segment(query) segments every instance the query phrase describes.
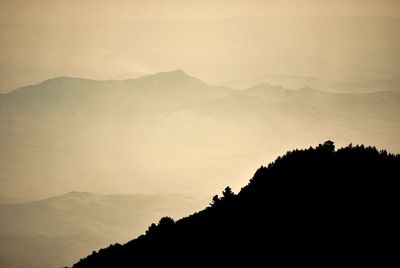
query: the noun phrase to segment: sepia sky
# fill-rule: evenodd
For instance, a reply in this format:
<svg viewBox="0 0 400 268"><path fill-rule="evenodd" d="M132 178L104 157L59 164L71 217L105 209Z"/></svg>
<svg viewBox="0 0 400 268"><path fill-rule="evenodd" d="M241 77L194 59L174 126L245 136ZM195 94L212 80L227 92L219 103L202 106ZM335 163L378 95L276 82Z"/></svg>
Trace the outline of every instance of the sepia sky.
<svg viewBox="0 0 400 268"><path fill-rule="evenodd" d="M317 16L358 15L364 15L400 17L400 1L395 0L293 0L189 0L116 0L112 1L104 0L0 0L0 22L40 22L44 23L59 22L67 22L110 21L144 19L148 20L161 19L173 20L178 19L219 19L235 17L294 16Z"/></svg>
<svg viewBox="0 0 400 268"><path fill-rule="evenodd" d="M384 79L397 84L398 61L396 57L399 39L397 32L400 15L400 1L394 0L290 0L137 0L0 0L0 93L4 93L29 84L33 84L58 76L70 76L94 79L125 79L156 72L181 69L212 84L220 84L238 87L246 87L262 82L267 82L292 87L316 86L320 89L332 90L331 86L326 86L326 79L348 78L360 80L361 76L369 75L370 80ZM324 85L310 83L309 79L325 79ZM287 83L280 78L289 76L299 81ZM377 39L382 45L375 45Z"/></svg>

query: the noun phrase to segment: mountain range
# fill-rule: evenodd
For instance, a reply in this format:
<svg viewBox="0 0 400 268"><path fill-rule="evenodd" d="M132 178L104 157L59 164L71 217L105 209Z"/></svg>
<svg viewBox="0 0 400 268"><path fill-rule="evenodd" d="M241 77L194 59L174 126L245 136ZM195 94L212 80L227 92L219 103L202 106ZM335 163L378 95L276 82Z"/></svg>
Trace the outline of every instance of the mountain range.
<svg viewBox="0 0 400 268"><path fill-rule="evenodd" d="M111 243L122 242L143 232L146 226L164 215L170 215L177 219L198 209L205 204L204 198L229 185L237 192L255 168L271 161L291 148L305 148L329 137L341 146L353 143L375 144L379 150L385 148L394 152L400 151L400 94L395 91L378 91L366 93L331 93L308 87L294 90L280 86L262 83L242 90L227 87L210 85L180 70L175 70L127 80L108 80L102 81L69 77L59 77L0 95L0 224L1 229L0 262L1 267L44 267L68 265L92 251Z"/></svg>
<svg viewBox="0 0 400 268"><path fill-rule="evenodd" d="M198 189L197 193L205 196L229 183L218 177L230 179L229 184L236 188L243 184L243 176L249 176L252 168L268 161L294 146L301 148L329 136L341 146L355 141L366 144L374 144L379 148L387 148L392 151L400 151L400 145L397 138L400 133L400 94L392 91L380 91L368 93L330 93L310 88L291 90L267 84L256 85L245 90L240 90L219 86L212 86L181 71L177 70L129 80L115 81L100 81L77 78L63 77L48 80L36 85L24 87L0 96L0 192L1 200L16 202L33 200L61 194L73 190L101 193L151 194L158 193L179 192L191 194L194 184ZM245 164L241 170L233 170L229 167Z"/></svg>
<svg viewBox="0 0 400 268"><path fill-rule="evenodd" d="M150 224L167 214L179 218L191 213L205 205L205 201L178 194L158 195L98 195L85 192L70 192L63 195L27 203L9 204L0 204L0 267L21 268L30 267L34 268L59 267L63 265L70 265L75 262L84 254L88 254L111 243L126 241L130 237L139 235Z"/></svg>
<svg viewBox="0 0 400 268"><path fill-rule="evenodd" d="M268 83L279 84L287 88L294 89L308 86L331 92L362 92L382 90L399 91L400 20L396 18L369 16L281 16L262 18L235 18L215 20L160 20L105 22L43 23L1 23L0 28L2 47L0 54L1 61L0 78L0 92L5 92L23 86L61 75L80 76L96 79L115 79L130 74L132 79L140 73L152 73L164 70L183 69L194 75L214 84L221 84L231 87L246 88L259 83Z"/></svg>

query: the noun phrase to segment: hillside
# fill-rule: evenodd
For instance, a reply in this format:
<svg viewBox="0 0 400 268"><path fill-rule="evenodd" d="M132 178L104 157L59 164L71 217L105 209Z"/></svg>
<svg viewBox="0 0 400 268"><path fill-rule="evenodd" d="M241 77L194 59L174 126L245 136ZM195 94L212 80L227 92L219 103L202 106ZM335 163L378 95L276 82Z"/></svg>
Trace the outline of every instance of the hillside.
<svg viewBox="0 0 400 268"><path fill-rule="evenodd" d="M84 192L71 192L66 194L28 203L10 204L0 204L0 267L9 268L44 268L59 267L72 264L81 256L112 243L126 241L129 237L139 235L150 224L166 214L179 218L202 207L206 202L179 194L159 195L100 195Z"/></svg>
<svg viewBox="0 0 400 268"><path fill-rule="evenodd" d="M201 198L228 184L236 190L246 182L242 179L251 173L254 168L273 159L291 148L301 148L329 137L342 146L355 140L393 151L400 151L400 94L391 91L357 94L335 94L309 88L290 90L283 87L260 84L245 90L240 90L210 85L179 70L121 81L111 80L106 81L67 77L54 78L35 85L24 87L0 96L0 195L2 202L16 202L37 200L75 190L98 193L147 194L176 192L192 194L194 187Z"/></svg>
<svg viewBox="0 0 400 268"><path fill-rule="evenodd" d="M213 87L179 70L164 72L133 79L119 81L113 80L99 81L81 78L65 77L59 77L47 80L39 84L23 87L6 94L0 94L0 111L2 116L14 116L18 119L24 118L29 120L55 124L64 127L70 127L74 128L88 126L93 126L113 120L115 124L134 119L139 120L145 120L152 116L158 116L162 114L168 114L191 104L225 95L232 90L222 87ZM146 113L139 118L137 114L146 108ZM80 120L76 122L78 116Z"/></svg>
<svg viewBox="0 0 400 268"><path fill-rule="evenodd" d="M176 112L204 101L227 95L232 89L209 85L178 70L160 73L139 78L120 81L99 81L79 78L63 77L47 80L39 84L24 87L7 94L0 94L0 167L2 171L0 178L0 196L8 196L11 200L28 201L61 194L73 190L106 193L154 193L164 189L166 185L158 184L159 188L154 190L154 184L148 178L154 176L151 169L158 168L167 156L167 151L161 143L164 134L178 134L180 129L168 129L163 126L165 118ZM143 154L150 155L154 154L155 161L150 166ZM116 182L110 191L108 179L111 175Z"/></svg>
<svg viewBox="0 0 400 268"><path fill-rule="evenodd" d="M209 207L188 217L175 222L170 218L164 216L157 225L151 225L146 233L123 245L117 244L93 253L73 266L74 268L103 267L140 267L157 265L186 267L192 264L201 265L231 265L240 263L291 264L352 263L385 263L395 256L391 241L398 224L396 213L397 209L398 181L400 173L400 156L389 154L385 151L378 151L374 148L361 146L350 146L336 150L333 142L328 141L315 148L291 151L266 167L261 167L246 186L236 196L227 186L222 197L214 197Z"/></svg>

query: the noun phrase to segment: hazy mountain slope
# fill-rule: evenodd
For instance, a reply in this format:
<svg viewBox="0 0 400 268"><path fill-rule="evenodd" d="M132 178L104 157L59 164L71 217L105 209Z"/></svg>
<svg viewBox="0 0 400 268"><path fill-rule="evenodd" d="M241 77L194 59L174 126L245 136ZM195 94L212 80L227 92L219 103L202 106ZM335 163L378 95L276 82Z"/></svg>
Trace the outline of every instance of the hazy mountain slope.
<svg viewBox="0 0 400 268"><path fill-rule="evenodd" d="M172 72L160 73L130 80L116 81L98 81L78 78L60 77L48 80L36 85L24 87L7 94L0 95L0 107L2 115L9 115L58 124L62 127L78 127L87 126L82 124L94 124L113 119L115 124L129 120L146 120L150 116L158 116L169 113L185 106L207 99L219 97L232 90L221 87L212 87L199 80L189 76L182 71L177 70ZM144 108L146 113L138 115ZM76 123L78 116L80 124ZM97 120L102 118L104 121ZM94 116L96 120L92 121Z"/></svg>
<svg viewBox="0 0 400 268"><path fill-rule="evenodd" d="M59 267L76 262L83 252L89 253L94 249L99 248L111 243L126 241L130 236L142 233L148 225L167 213L179 218L205 204L205 202L181 195L98 195L82 192L71 192L67 194L29 203L0 205L0 266L5 268L18 267Z"/></svg>
<svg viewBox="0 0 400 268"><path fill-rule="evenodd" d="M314 121L314 123L324 124L326 122L340 122L341 125L346 124L346 128L353 130L357 130L366 135L370 135L385 130L378 125L391 125L394 132L399 124L400 112L400 108L398 104L400 101L400 96L397 92L385 91L361 94L337 94L320 91L309 88L305 88L297 90L288 90L284 89L270 90L268 86L261 85L251 88L246 91L246 95L261 97L266 104L265 105L277 107L283 117L291 118L295 118L299 121L318 120L318 122ZM389 142L386 146L390 146Z"/></svg>
<svg viewBox="0 0 400 268"><path fill-rule="evenodd" d="M334 113L341 116L346 117L352 116L357 117L366 117L372 119L392 121L397 122L400 114L400 109L397 104L400 100L400 94L392 91L383 91L361 94L348 94L332 93L321 91L307 87L297 90L290 90L279 87L275 87L268 84L261 84L253 87L246 90L246 95L265 97L272 101L283 103L290 109L296 110L300 106L318 109L321 114Z"/></svg>
<svg viewBox="0 0 400 268"><path fill-rule="evenodd" d="M152 224L146 233L124 245L116 244L96 252L78 262L74 267L139 267L156 265L186 267L190 262L199 265L232 265L243 262L248 265L265 264L278 262L282 264L318 263L322 262L333 263L349 262L366 263L389 263L397 257L391 242L398 223L394 212L397 208L398 176L400 172L400 155L389 154L385 151L378 152L375 148L360 146L342 148L336 151L332 141L328 141L315 148L291 151L266 167L261 167L246 186L235 196L227 186L221 198L214 197L211 205L203 210L175 222L169 217L162 218L157 226Z"/></svg>
<svg viewBox="0 0 400 268"><path fill-rule="evenodd" d="M221 124L242 126L237 131L244 131L243 135L255 135L258 142L246 145L244 150L248 150L250 146L263 148L261 144L266 144L266 148L278 139L289 140L294 143L299 142L298 146L304 146L306 141L311 142L317 137L321 139L328 137L334 138L341 144L356 141L361 141L365 143L373 143L382 148L399 149L395 138L400 132L400 93L387 91L359 94L338 94L325 92L307 88L296 90L290 90L266 84L261 84L244 91L236 92L222 98L206 101L200 105L193 108L196 113L215 120Z"/></svg>
<svg viewBox="0 0 400 268"><path fill-rule="evenodd" d="M204 100L216 98L227 94L232 90L222 87L213 87L187 75L181 71L174 71L126 81L97 81L64 77L48 80L38 85L25 87L4 95L0 95L0 141L2 150L0 154L4 194L17 196L21 199L42 197L61 193L73 189L89 190L110 192L101 180L108 184L108 178L112 176L117 180L111 192L122 192L124 187L128 192L151 193L158 192L153 187L154 183L148 179L151 166L143 161L150 161L149 157L142 156L165 152L156 148L161 140L157 136L166 132L158 127L163 118L174 112ZM133 177L143 181L135 187L131 185L127 187ZM21 185L19 193L15 192L17 184ZM32 187L37 193L25 190ZM29 173L29 180L25 179Z"/></svg>
<svg viewBox="0 0 400 268"><path fill-rule="evenodd" d="M390 91L358 94L334 94L308 88L293 90L262 84L242 91L221 87L211 86L178 70L125 81L99 81L63 77L49 80L38 85L26 87L4 95L0 95L0 155L0 194L15 199L30 200L75 190L103 193L159 193L178 192L193 193L193 184L202 197L229 183L236 188L243 184L243 177L249 176L254 167L271 160L291 147L303 147L329 137L341 145L357 141L396 151L400 149L398 138L400 134L400 98L398 93ZM244 165L241 170L229 168Z"/></svg>

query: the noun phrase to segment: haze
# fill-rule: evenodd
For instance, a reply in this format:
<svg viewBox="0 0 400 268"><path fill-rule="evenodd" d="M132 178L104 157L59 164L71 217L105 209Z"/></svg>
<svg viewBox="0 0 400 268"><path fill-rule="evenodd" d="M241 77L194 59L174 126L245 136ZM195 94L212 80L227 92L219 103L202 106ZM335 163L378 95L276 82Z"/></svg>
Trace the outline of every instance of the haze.
<svg viewBox="0 0 400 268"><path fill-rule="evenodd" d="M229 185L237 193L260 165L265 165L288 150L313 146L330 139L339 147L352 143L371 145L396 153L400 152L400 17L400 2L383 0L309 1L90 1L60 0L14 1L2 0L0 6L0 195L0 267L60 267L71 264L91 252L112 243L127 241L143 233L150 224L165 215L180 218L208 205L212 197Z"/></svg>
<svg viewBox="0 0 400 268"><path fill-rule="evenodd" d="M133 20L137 19L154 20L164 19L171 20L181 20L194 19L198 20L209 19L223 19L235 17L297 16L328 16L363 15L399 17L400 2L394 0L338 0L334 1L324 0L300 0L296 1L284 0L221 0L217 1L207 0L194 0L190 1L178 0L153 0L149 1L143 0L118 0L114 1L100 0L61 0L57 1L45 0L30 1L26 0L2 0L1 22L42 22L46 23L63 22L71 23L80 22Z"/></svg>
<svg viewBox="0 0 400 268"><path fill-rule="evenodd" d="M0 40L2 48L0 52L0 92L6 92L28 84L37 83L52 77L65 75L97 79L112 79L133 78L139 75L177 69L183 69L193 75L211 83L223 84L232 80L241 80L229 85L248 86L261 82L270 82L294 87L311 86L308 80L318 81L326 90L333 89L331 76L344 77L349 81L364 79L366 70L369 74L371 68L379 70L367 79L375 81L383 78L386 82L398 77L399 36L397 29L398 20L365 18L359 16L379 16L399 18L400 1L355 1L176 1L51 1L47 0L31 1L4 1L0 2ZM371 50L369 44L379 39L380 51ZM338 21L329 17L358 15ZM365 67L360 61L370 61ZM299 17L308 17L309 19L299 21Z"/></svg>

